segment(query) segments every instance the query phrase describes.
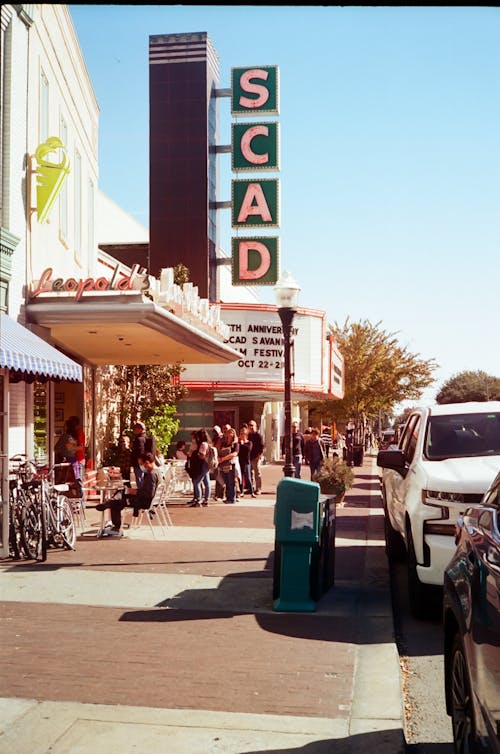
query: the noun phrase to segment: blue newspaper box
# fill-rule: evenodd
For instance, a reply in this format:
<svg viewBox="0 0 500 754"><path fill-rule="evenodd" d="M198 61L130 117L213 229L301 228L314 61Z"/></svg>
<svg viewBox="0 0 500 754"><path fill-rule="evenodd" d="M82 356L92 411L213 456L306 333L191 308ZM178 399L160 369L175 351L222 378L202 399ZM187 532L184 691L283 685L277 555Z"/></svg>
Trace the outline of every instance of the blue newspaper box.
<svg viewBox="0 0 500 754"><path fill-rule="evenodd" d="M287 477L278 483L274 521L276 546L275 559L279 559L279 566L275 571L275 577L279 579L279 588L275 588L273 609L277 611L316 611L316 603L311 597L310 577L312 550L319 543L320 515L320 489L317 483Z"/></svg>

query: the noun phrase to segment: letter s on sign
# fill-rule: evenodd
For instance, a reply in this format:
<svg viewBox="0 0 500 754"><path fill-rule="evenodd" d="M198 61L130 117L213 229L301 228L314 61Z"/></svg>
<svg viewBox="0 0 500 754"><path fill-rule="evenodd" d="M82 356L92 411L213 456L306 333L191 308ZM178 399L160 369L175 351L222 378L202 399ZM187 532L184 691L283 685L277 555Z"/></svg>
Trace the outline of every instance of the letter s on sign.
<svg viewBox="0 0 500 754"><path fill-rule="evenodd" d="M240 86L246 92L258 95L256 98L249 98L241 96L239 102L240 106L252 109L256 109L263 106L268 100L270 95L267 87L260 84L256 84L252 83L252 79L260 79L266 81L269 75L267 71L259 69L251 69L244 72L240 78Z"/></svg>

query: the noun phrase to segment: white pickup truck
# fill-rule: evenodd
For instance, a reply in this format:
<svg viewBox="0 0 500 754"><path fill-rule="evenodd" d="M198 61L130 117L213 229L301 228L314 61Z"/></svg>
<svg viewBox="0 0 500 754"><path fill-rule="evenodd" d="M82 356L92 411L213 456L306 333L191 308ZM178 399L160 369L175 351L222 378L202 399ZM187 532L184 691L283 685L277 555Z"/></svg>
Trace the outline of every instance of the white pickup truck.
<svg viewBox="0 0 500 754"><path fill-rule="evenodd" d="M455 524L460 513L464 512L466 505L478 503L500 468L500 401L489 401L438 405L413 409L409 416L397 447L378 452L377 463L381 470L381 482L385 516L386 549L389 560L407 559L409 601L412 614L420 619L427 614L431 592L443 584L444 570L455 551Z"/></svg>

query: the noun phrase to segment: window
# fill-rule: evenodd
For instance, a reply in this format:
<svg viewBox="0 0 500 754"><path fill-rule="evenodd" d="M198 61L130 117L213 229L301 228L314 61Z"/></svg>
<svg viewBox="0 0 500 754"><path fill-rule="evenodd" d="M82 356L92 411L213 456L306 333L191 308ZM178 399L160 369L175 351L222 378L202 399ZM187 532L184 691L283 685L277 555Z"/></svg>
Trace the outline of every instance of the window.
<svg viewBox="0 0 500 754"><path fill-rule="evenodd" d="M495 412L479 413L433 416L430 421L426 441L426 455L431 460L440 460L451 457L457 457L492 456L500 453L500 415Z"/></svg>
<svg viewBox="0 0 500 754"><path fill-rule="evenodd" d="M68 238L68 201L67 182L65 181L60 192L59 199L60 236L63 241L67 242ZM61 114L60 123L60 137L63 144L67 149L68 146L68 132L67 125L62 115Z"/></svg>
<svg viewBox="0 0 500 754"><path fill-rule="evenodd" d="M78 151L75 151L74 189L74 248L75 260L81 264L82 246L82 178L81 173L82 169L81 162L81 156Z"/></svg>
<svg viewBox="0 0 500 754"><path fill-rule="evenodd" d="M35 460L38 465L47 464L48 456L48 383L42 383L35 381L33 391L33 412L34 450Z"/></svg>
<svg viewBox="0 0 500 754"><path fill-rule="evenodd" d="M49 84L47 78L42 69L40 76L40 94L39 127L40 143L45 142L49 136Z"/></svg>
<svg viewBox="0 0 500 754"><path fill-rule="evenodd" d="M412 415L408 420L405 426L405 428L399 443L399 449L405 450L408 443L408 439L411 433L412 428L416 421L418 415Z"/></svg>
<svg viewBox="0 0 500 754"><path fill-rule="evenodd" d="M414 457L417 443L419 430L420 426L420 416L417 415L415 422L413 422L408 435L407 445L405 449L405 455L408 463L411 464Z"/></svg>

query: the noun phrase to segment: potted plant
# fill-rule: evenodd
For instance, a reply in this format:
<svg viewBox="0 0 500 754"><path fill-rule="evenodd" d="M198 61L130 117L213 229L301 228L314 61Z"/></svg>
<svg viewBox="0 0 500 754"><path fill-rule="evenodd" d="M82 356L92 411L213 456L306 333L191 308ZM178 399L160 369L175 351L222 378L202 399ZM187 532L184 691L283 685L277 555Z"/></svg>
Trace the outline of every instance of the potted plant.
<svg viewBox="0 0 500 754"><path fill-rule="evenodd" d="M313 481L316 481L320 486L321 493L328 495L335 495L337 503L341 501L346 491L352 487L354 477L354 473L351 467L341 461L337 455L333 455L324 459L318 471L314 474Z"/></svg>

